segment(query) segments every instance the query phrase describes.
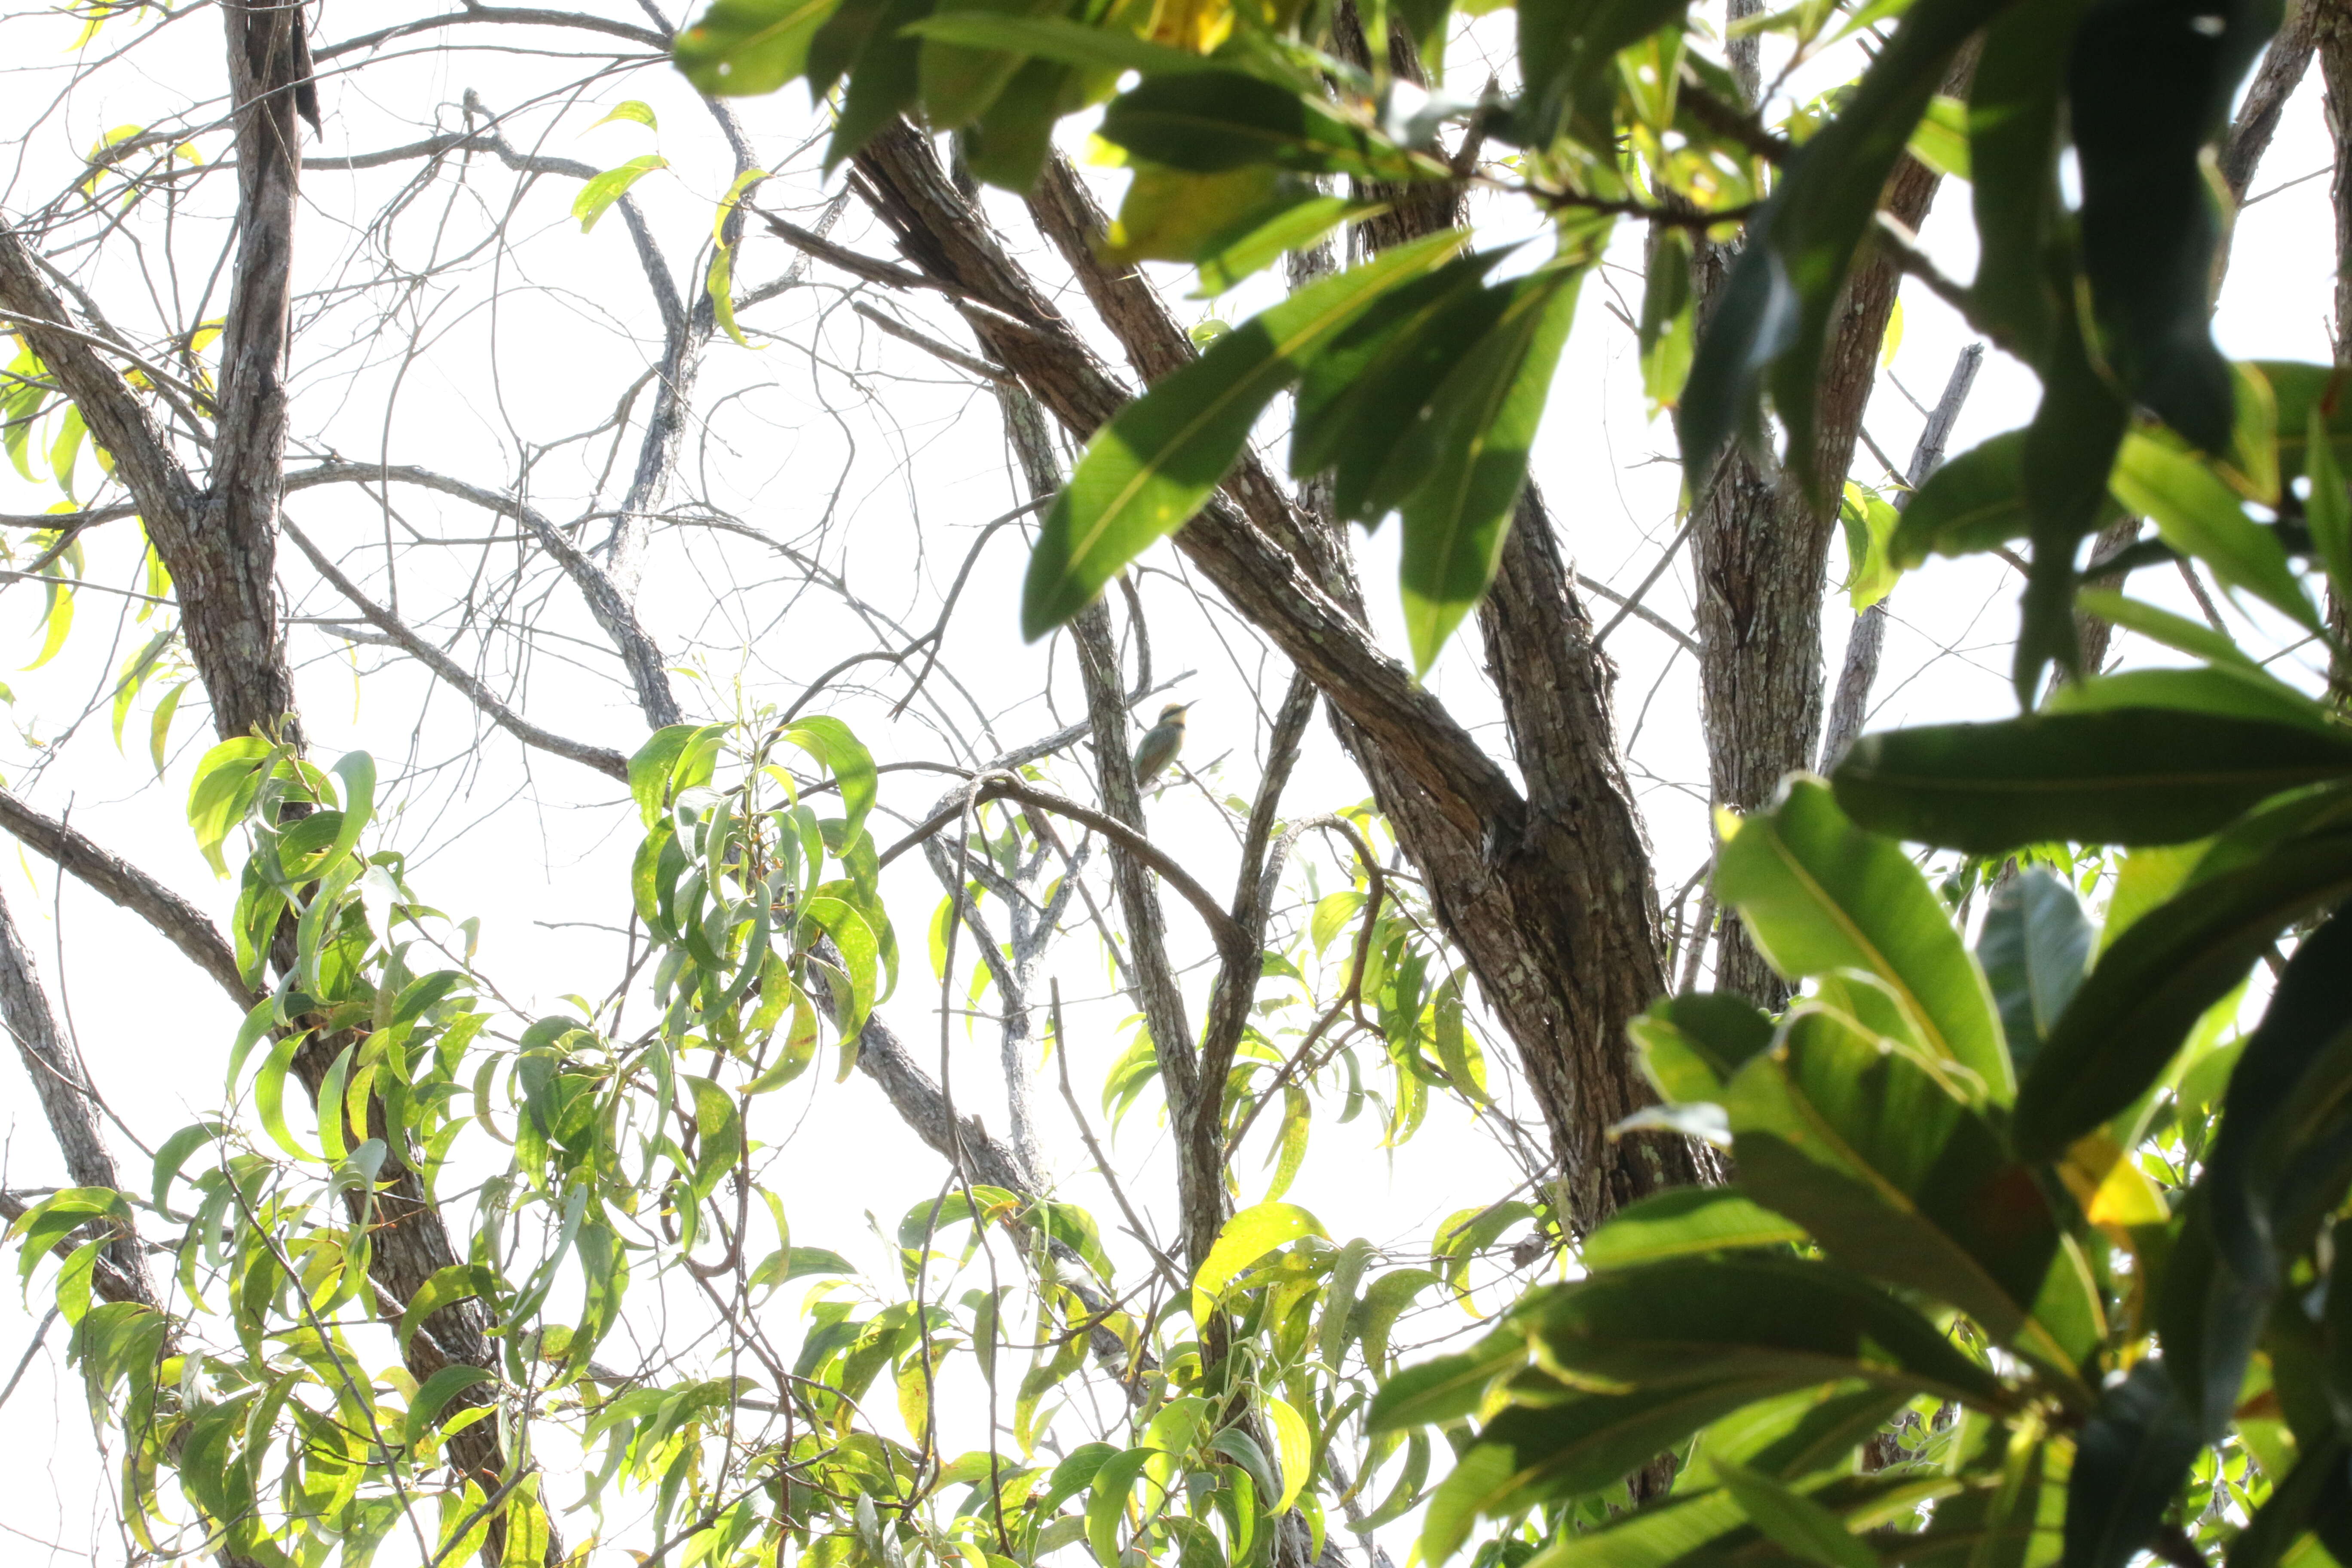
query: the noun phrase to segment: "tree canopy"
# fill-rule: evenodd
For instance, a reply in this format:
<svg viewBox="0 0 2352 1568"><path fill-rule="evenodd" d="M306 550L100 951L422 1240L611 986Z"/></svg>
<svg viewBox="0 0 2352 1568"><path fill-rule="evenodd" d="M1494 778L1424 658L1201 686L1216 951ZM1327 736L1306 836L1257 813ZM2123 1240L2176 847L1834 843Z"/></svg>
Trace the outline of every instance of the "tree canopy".
<svg viewBox="0 0 2352 1568"><path fill-rule="evenodd" d="M2213 326L2237 220L2312 60L2326 95L2336 257L2352 256L2352 12L2277 0L1519 0L1516 5L717 0L698 16L477 5L353 20L320 6L100 2L0 22L65 53L0 209L0 437L13 470L5 583L44 592L0 820L56 900L52 1003L27 900L0 905L0 1009L47 1144L0 1192L33 1336L7 1403L52 1331L107 1458L109 1548L141 1562L1032 1568L1522 1568L2352 1563L2352 1297L2329 1289L2352 1235L2352 406L2343 395L2352 276L2302 358L2230 359ZM1591 334L1622 336L1679 496L1615 584L1579 569L1578 473L1542 462ZM1869 728L1893 593L1999 574L2018 610L1997 651L2013 712ZM1967 343L1900 468L1869 431L1908 299ZM1669 872L1639 738L1682 659L1702 854ZM1130 719L1215 681L1231 745L1139 780ZM1988 351L2032 376L2013 427L1945 456ZM1630 722L1617 700L1628 623L1664 651ZM1968 207L1958 247L1922 233L1937 195ZM65 888L124 911L85 936ZM1856 612L1832 675L1822 621ZM78 1026L74 975L111 994ZM1434 1226L1388 1222L1402 1186Z"/></svg>

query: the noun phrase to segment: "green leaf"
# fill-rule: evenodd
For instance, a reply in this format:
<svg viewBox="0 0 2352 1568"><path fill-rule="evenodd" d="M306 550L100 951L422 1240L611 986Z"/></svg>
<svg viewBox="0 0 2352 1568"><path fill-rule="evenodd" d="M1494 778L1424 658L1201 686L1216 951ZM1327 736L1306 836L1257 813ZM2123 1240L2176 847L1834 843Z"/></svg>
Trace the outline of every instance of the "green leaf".
<svg viewBox="0 0 2352 1568"><path fill-rule="evenodd" d="M1264 1401L1264 1410L1276 1436L1283 1489L1272 1510L1277 1515L1288 1514L1310 1478L1315 1446L1314 1437L1304 1418L1288 1403L1269 1395Z"/></svg>
<svg viewBox="0 0 2352 1568"><path fill-rule="evenodd" d="M2029 533L2031 523L2025 502L2023 464L2025 432L2019 429L1996 436L1944 464L1911 496L1886 546L1889 561L1899 569L1914 569L1932 554L1955 557L1989 551Z"/></svg>
<svg viewBox="0 0 2352 1568"><path fill-rule="evenodd" d="M1880 1557L1869 1545L1848 1531L1837 1516L1811 1500L1756 1471L1717 1458L1712 1468L1746 1514L1768 1538L1795 1556L1832 1568L1879 1568Z"/></svg>
<svg viewBox="0 0 2352 1568"><path fill-rule="evenodd" d="M2323 626L2276 536L2247 517L2238 496L2207 462L2137 434L2126 439L2110 482L2115 495L2127 509L2152 517L2167 544L2206 563L2224 584L2252 594L2315 632Z"/></svg>
<svg viewBox="0 0 2352 1568"><path fill-rule="evenodd" d="M2054 714L2134 709L2158 709L2303 726L2326 733L2332 728L2325 708L2266 673L2231 664L2194 668L2146 668L2069 681L2053 691L2041 711Z"/></svg>
<svg viewBox="0 0 2352 1568"><path fill-rule="evenodd" d="M2064 218L2057 175L2063 79L2074 28L2091 0L2041 0L2010 8L1990 26L1969 89L1968 127L1972 205L1981 257L1970 295L1979 311L2013 336L2029 363L2040 363L2061 320L2057 270L2047 265L2053 235Z"/></svg>
<svg viewBox="0 0 2352 1568"><path fill-rule="evenodd" d="M2221 239L2221 217L2200 156L2226 123L2240 79L2280 20L2278 0L2234 0L2213 8L2218 26L2184 26L2185 12L2165 5L2099 5L2085 11L2067 70L2068 119L2079 172L2082 264L2098 321L2103 357L2128 395L2209 452L2228 452L2234 421L2231 370L2213 342L2210 327L2213 258ZM2071 1555L2076 1568L2100 1568Z"/></svg>
<svg viewBox="0 0 2352 1568"><path fill-rule="evenodd" d="M1426 1424L1448 1422L1475 1412L1495 1380L1527 1364L1529 1345L1525 1332L1507 1324L1467 1352L1439 1357L1404 1368L1381 1384L1365 1414L1366 1431L1374 1434L1409 1430Z"/></svg>
<svg viewBox="0 0 2352 1568"><path fill-rule="evenodd" d="M1150 77L1222 69L1204 57L1150 42L1113 27L1090 26L1061 16L974 8L942 11L903 26L901 33L925 40L1030 56L1078 67L1116 71L1134 70Z"/></svg>
<svg viewBox="0 0 2352 1568"><path fill-rule="evenodd" d="M1670 1102L1718 1101L1728 1081L1748 1060L1770 1047L1773 1037L1773 1020L1745 998L1724 993L1688 993L1657 1002L1628 1025L1628 1031L1640 1052L1643 1069L1659 1093Z"/></svg>
<svg viewBox="0 0 2352 1568"><path fill-rule="evenodd" d="M1517 7L1518 51L1528 102L1523 107L1524 132L1533 144L1548 143L1574 122L1606 119L1611 104L1594 101L1596 90L1614 100L1613 63L1615 55L1679 19L1687 10L1687 0L1529 0Z"/></svg>
<svg viewBox="0 0 2352 1568"><path fill-rule="evenodd" d="M1150 76L1108 104L1097 134L1134 158L1192 173L1212 174L1261 163L1300 173L1341 174L1384 181L1444 176L1444 167L1335 112L1329 100L1233 69L1214 69Z"/></svg>
<svg viewBox="0 0 2352 1568"><path fill-rule="evenodd" d="M1496 322L1437 389L1433 405L1436 416L1416 426L1398 456L1425 476L1403 503L1401 576L1406 628L1418 675L1426 673L1453 631L1484 595L1496 570L1561 347L1571 322L1583 268L1560 263L1502 287L1511 297Z"/></svg>
<svg viewBox="0 0 2352 1568"><path fill-rule="evenodd" d="M593 130L604 124L618 121L635 122L653 130L658 131L657 119L652 108L643 100L632 99L621 102L588 128Z"/></svg>
<svg viewBox="0 0 2352 1568"><path fill-rule="evenodd" d="M2079 1252L2059 1225L2032 1170L2011 1159L1995 1128L1925 1058L1916 1058L1816 1005L1800 1005L1783 1026L1780 1045L1740 1071L1727 1100L1742 1184L1760 1202L1804 1226L1830 1258L1850 1268L1931 1294L1972 1314L1990 1335L2052 1370L2073 1397L2086 1396L2074 1374L2100 1342L2104 1329L2099 1301Z"/></svg>
<svg viewBox="0 0 2352 1568"><path fill-rule="evenodd" d="M935 0L846 0L811 43L809 73L813 89L822 85L828 93L835 76L847 69L849 78L825 154L824 168L828 174L898 116L918 103L920 40L902 29L932 14Z"/></svg>
<svg viewBox="0 0 2352 1568"><path fill-rule="evenodd" d="M1206 1327L1216 1300L1232 1280L1270 1252L1308 1235L1324 1237L1328 1234L1311 1213L1295 1205L1273 1201L1243 1210L1225 1223L1197 1272L1192 1284L1191 1309L1196 1322Z"/></svg>
<svg viewBox="0 0 2352 1568"><path fill-rule="evenodd" d="M2094 931L2074 891L2043 867L2030 867L1994 890L1979 935L1977 954L1996 1001L2011 1058L2023 1071L2082 983L2093 953Z"/></svg>
<svg viewBox="0 0 2352 1568"><path fill-rule="evenodd" d="M659 819L677 792L707 779L724 725L673 725L656 731L629 760L629 779L632 796L639 808L642 822L649 830Z"/></svg>
<svg viewBox="0 0 2352 1568"><path fill-rule="evenodd" d="M1586 1268L1595 1272L1629 1268L1670 1259L1728 1250L1804 1244L1809 1236L1801 1226L1756 1203L1735 1186L1675 1189L1655 1194L1621 1211L1586 1238L1580 1256Z"/></svg>
<svg viewBox="0 0 2352 1568"><path fill-rule="evenodd" d="M603 215L645 174L668 166L666 159L648 153L596 174L583 184L572 207L572 216L580 220L583 234L590 232Z"/></svg>
<svg viewBox="0 0 2352 1568"><path fill-rule="evenodd" d="M2305 505L2305 519L2312 538L2315 554L2330 576L2338 600L2352 596L2352 496L2347 496L2347 480L2328 441L2324 410L2315 404L2309 415L2305 456L2308 491Z"/></svg>
<svg viewBox="0 0 2352 1568"><path fill-rule="evenodd" d="M1105 1462L1121 1451L1111 1445L1100 1442L1088 1442L1075 1448L1056 1465L1050 1477L1040 1504L1040 1513L1049 1518L1061 1504L1087 1489Z"/></svg>
<svg viewBox="0 0 2352 1568"><path fill-rule="evenodd" d="M2018 1096L2011 1132L2021 1155L2047 1160L2128 1105L2158 1077L2207 1009L2235 987L2274 939L2294 921L2352 895L2352 837L2339 833L2297 840L2252 863L2194 881L2181 894L2139 919L2107 949L2058 1020Z"/></svg>
<svg viewBox="0 0 2352 1568"><path fill-rule="evenodd" d="M1879 1287L1840 1267L1817 1261L1750 1253L1708 1258L1687 1257L1636 1268L1601 1272L1555 1289L1520 1310L1532 1314L1545 1370L1566 1375L1577 1387L1611 1391L1769 1380L1789 1390L1853 1379L1998 1410L2008 1403L1998 1378L1949 1342L1936 1324Z"/></svg>
<svg viewBox="0 0 2352 1568"><path fill-rule="evenodd" d="M1086 1510L1087 1538L1099 1563L1113 1563L1120 1562L1119 1526L1124 1521L1132 1485L1157 1450L1140 1447L1114 1455L1104 1460L1094 1475Z"/></svg>
<svg viewBox="0 0 2352 1568"><path fill-rule="evenodd" d="M1835 772L1837 804L1865 826L1903 838L1984 854L2050 841L2143 845L2181 842L2209 835L2273 794L2352 775L2352 741L2305 728L2173 710L2128 709L2025 717L1999 723L1928 726L1864 736Z"/></svg>
<svg viewBox="0 0 2352 1568"><path fill-rule="evenodd" d="M2178 616L2110 590L2085 587L2076 594L2077 607L2164 646L2244 673L2268 673L2228 636L2200 621ZM2282 691L2294 689L2273 679Z"/></svg>
<svg viewBox="0 0 2352 1568"><path fill-rule="evenodd" d="M813 39L835 9L836 0L716 0L695 24L678 34L673 45L673 60L697 89L710 96L752 96L772 93L803 72Z"/></svg>
<svg viewBox="0 0 2352 1568"><path fill-rule="evenodd" d="M877 797L877 775L871 753L845 722L827 714L803 717L781 739L801 749L823 763L839 784L845 813L842 833L845 841L856 839Z"/></svg>
<svg viewBox="0 0 2352 1568"><path fill-rule="evenodd" d="M930 18L908 30L920 40L918 78L927 121L936 130L957 130L971 125L988 110L1024 66L1025 52L956 40L933 30L939 23L963 16L1014 21L1045 18L1064 9L1066 0L943 0Z"/></svg>
<svg viewBox="0 0 2352 1568"><path fill-rule="evenodd" d="M2176 1494L2200 1445L2197 1426L2176 1395L2161 1358L2139 1362L2127 1377L2107 1391L2098 1410L2081 1431L2068 1488L2064 1531L2065 1562L2080 1568L2121 1568L2144 1548Z"/></svg>
<svg viewBox="0 0 2352 1568"><path fill-rule="evenodd" d="M1852 968L1874 976L1890 987L1930 1051L1966 1068L1995 1101L2005 1103L2014 1093L2014 1078L1987 987L1936 893L1896 844L1857 827L1834 804L1828 787L1817 780L1795 775L1784 783L1775 805L1725 830L1716 874L1718 894L1737 908L1759 951L1785 975L1799 979Z"/></svg>
<svg viewBox="0 0 2352 1568"><path fill-rule="evenodd" d="M1222 338L1195 362L1165 377L1097 434L1045 521L1024 584L1023 631L1032 641L1057 626L1090 602L1107 581L1150 543L1180 527L1206 500L1237 456L1265 405L1298 375L1306 356L1382 292L1441 265L1459 245L1461 236L1448 231L1388 252L1379 258L1303 289Z"/></svg>
<svg viewBox="0 0 2352 1568"><path fill-rule="evenodd" d="M1510 251L1498 248L1454 258L1430 274L1389 291L1332 338L1312 359L1302 376L1292 426L1289 463L1293 476L1303 479L1334 468L1333 513L1341 520L1374 521L1418 483L1419 474L1394 458L1442 384L1511 301L1510 290L1484 289L1480 282Z"/></svg>
<svg viewBox="0 0 2352 1568"><path fill-rule="evenodd" d="M418 1331L438 1311L464 1300L479 1299L488 1302L496 1298L498 1276L487 1264L448 1265L436 1271L414 1294L401 1318L397 1336L404 1356Z"/></svg>
<svg viewBox="0 0 2352 1568"><path fill-rule="evenodd" d="M2040 370L2044 394L2023 438L2022 468L2032 553L2021 602L2021 627L2012 659L2012 685L2021 709L2032 707L2044 670L2053 660L2080 675L2081 647L2071 608L2077 580L2074 565L2084 542L2110 516L2110 480L2129 419L2129 408L2102 376L2087 343L2063 254L2053 254L2047 268L2061 280L2053 331Z"/></svg>
<svg viewBox="0 0 2352 1568"><path fill-rule="evenodd" d="M1970 178L1969 147L1968 138L1968 106L1958 99L1939 94L1932 100L1907 143L1911 154L1937 174L1964 180Z"/></svg>
<svg viewBox="0 0 2352 1568"><path fill-rule="evenodd" d="M410 1403L399 1440L412 1447L426 1437L451 1400L466 1390L498 1380L494 1372L465 1363L442 1366L425 1381Z"/></svg>

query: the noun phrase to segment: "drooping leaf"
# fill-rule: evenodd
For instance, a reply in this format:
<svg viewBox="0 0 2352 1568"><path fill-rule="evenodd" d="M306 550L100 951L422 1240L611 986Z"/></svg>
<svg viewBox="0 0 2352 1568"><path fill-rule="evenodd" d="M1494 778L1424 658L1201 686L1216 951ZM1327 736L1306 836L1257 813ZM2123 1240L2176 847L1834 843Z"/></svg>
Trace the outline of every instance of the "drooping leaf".
<svg viewBox="0 0 2352 1568"><path fill-rule="evenodd" d="M1149 76L1108 104L1097 134L1138 159L1199 174L1219 173L1259 162L1300 173L1352 174L1370 179L1402 180L1444 175L1444 165L1398 146L1378 132L1344 118L1325 100L1230 68Z"/></svg>
<svg viewBox="0 0 2352 1568"><path fill-rule="evenodd" d="M2237 84L2280 21L2281 0L2231 0L2193 15L2179 5L2143 2L2094 5L2084 14L2067 70L2068 115L2080 175L2083 265L2099 325L2104 356L2132 397L2209 452L2227 452L2234 425L2230 369L2210 338L2211 268L2222 223L2199 157L2227 119Z"/></svg>
<svg viewBox="0 0 2352 1568"><path fill-rule="evenodd" d="M572 205L572 216L580 220L583 234L591 231L602 216L644 175L667 166L667 160L653 154L643 155L595 175L583 184Z"/></svg>
<svg viewBox="0 0 2352 1568"><path fill-rule="evenodd" d="M1425 674L1451 633L1482 597L1496 572L1559 355L1572 317L1582 268L1558 265L1507 287L1512 297L1496 321L1435 392L1433 416L1416 426L1399 456L1425 476L1403 504L1401 577L1406 626L1417 672Z"/></svg>
<svg viewBox="0 0 2352 1568"><path fill-rule="evenodd" d="M2321 624L2276 537L2246 517L2239 497L2207 463L2142 436L2126 439L2110 481L2115 494L2127 508L2153 518L2166 542L2210 565L2225 584L2250 592L2315 632Z"/></svg>
<svg viewBox="0 0 2352 1568"><path fill-rule="evenodd" d="M1303 1237L1327 1235L1312 1213L1291 1203L1263 1203L1240 1212L1225 1223L1192 1281L1192 1307L1196 1321L1205 1324L1218 1297L1233 1279L1268 1253Z"/></svg>

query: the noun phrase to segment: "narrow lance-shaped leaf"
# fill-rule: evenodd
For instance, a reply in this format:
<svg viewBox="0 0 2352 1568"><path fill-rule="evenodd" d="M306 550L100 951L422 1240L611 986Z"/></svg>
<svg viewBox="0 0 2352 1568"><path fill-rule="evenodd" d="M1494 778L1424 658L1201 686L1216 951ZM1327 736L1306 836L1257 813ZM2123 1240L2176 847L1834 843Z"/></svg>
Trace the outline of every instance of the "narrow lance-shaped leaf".
<svg viewBox="0 0 2352 1568"><path fill-rule="evenodd" d="M1150 543L1179 528L1202 505L1230 467L1266 404L1298 375L1306 354L1384 291L1442 264L1460 244L1461 236L1450 232L1431 237L1307 289L1225 335L1197 361L1164 379L1097 433L1045 521L1024 584L1023 630L1033 641L1063 623L1091 601L1106 582Z"/></svg>

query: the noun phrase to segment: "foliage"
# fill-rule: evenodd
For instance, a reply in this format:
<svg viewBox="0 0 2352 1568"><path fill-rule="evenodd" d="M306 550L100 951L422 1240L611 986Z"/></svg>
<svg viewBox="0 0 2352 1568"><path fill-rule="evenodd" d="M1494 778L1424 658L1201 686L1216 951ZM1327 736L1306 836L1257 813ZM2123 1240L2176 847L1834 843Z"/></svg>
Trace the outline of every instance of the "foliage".
<svg viewBox="0 0 2352 1568"><path fill-rule="evenodd" d="M2352 1560L2351 1427L2339 1392L2352 1346L2334 1277L2352 1243L2352 1118L2346 1092L2352 991L2352 740L2330 709L2269 674L2221 635L2115 593L2100 612L2199 658L2193 666L2083 679L2024 718L1867 735L1828 782L1794 775L1769 811L1723 822L1717 884L1774 965L1806 989L1778 1020L1727 994L1661 1001L1632 1031L1672 1124L1716 1137L1737 1161L1735 1185L1662 1194L1628 1209L1585 1241L1583 1279L1531 1293L1476 1348L1406 1370L1374 1399L1375 1430L1445 1429L1465 1447L1425 1516L1423 1558L1444 1563L1482 1515L1517 1519L1546 1565L1789 1559L1832 1564L1958 1561L2117 1568L2144 1550L2225 1552L2231 1568ZM2314 537L2331 537L2348 503L2323 371L2238 366L2242 395L2279 420L2216 459L2155 435L2130 436L2116 496L2158 518L2166 562L2176 548L2304 625L2317 621L2278 534L2245 515L2247 500L2291 511L2296 467ZM1893 837L2000 858L2054 841L2126 848L2105 929L2095 931L2067 879L2011 858L1969 952L1959 919ZM1679 1458L1671 1488L1604 1525L1590 1510L1663 1449ZM2260 1022L2241 1037L2232 1026L2250 972L2267 958L2276 979ZM1948 528L1932 483L1903 523ZM1980 471L1944 485L1974 506L1989 489ZM1934 536L1987 549L1975 522Z"/></svg>

